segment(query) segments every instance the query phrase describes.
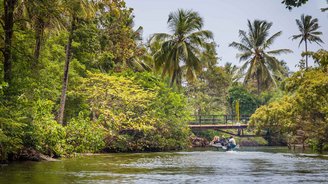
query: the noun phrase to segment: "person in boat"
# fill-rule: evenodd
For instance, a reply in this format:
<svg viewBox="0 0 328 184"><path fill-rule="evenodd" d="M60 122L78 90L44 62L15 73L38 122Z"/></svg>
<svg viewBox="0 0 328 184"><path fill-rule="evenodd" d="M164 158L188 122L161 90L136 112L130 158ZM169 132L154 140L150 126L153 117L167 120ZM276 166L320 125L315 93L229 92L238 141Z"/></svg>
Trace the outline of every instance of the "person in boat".
<svg viewBox="0 0 328 184"><path fill-rule="evenodd" d="M218 136L214 136L213 140L210 142L211 145L220 143L220 138Z"/></svg>
<svg viewBox="0 0 328 184"><path fill-rule="evenodd" d="M224 135L223 135L220 141L221 145L223 146L227 146L228 145L228 141L225 137Z"/></svg>
<svg viewBox="0 0 328 184"><path fill-rule="evenodd" d="M230 150L235 148L236 146L236 142L233 136L231 136L228 142L228 146L227 149Z"/></svg>

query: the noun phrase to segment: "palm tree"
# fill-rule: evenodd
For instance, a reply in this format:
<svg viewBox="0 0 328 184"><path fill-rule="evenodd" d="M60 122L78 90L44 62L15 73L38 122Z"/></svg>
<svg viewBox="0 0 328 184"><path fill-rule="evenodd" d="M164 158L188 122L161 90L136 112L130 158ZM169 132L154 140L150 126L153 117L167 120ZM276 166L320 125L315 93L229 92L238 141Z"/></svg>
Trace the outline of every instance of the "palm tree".
<svg viewBox="0 0 328 184"><path fill-rule="evenodd" d="M225 64L223 68L226 73L227 75L228 73L230 83L233 84L237 84L239 80L241 80L243 78L243 74L239 72L239 67L236 66L229 62L225 63Z"/></svg>
<svg viewBox="0 0 328 184"><path fill-rule="evenodd" d="M319 45L323 42L319 36L323 34L321 33L323 32L317 31L319 27L317 18L312 19L312 16L306 15L305 17L304 14L301 16L301 20L297 19L296 20L297 25L299 30L301 34L295 35L292 36L292 40L298 39L301 38L299 45L300 46L304 40L305 46L305 52L309 51L308 50L308 45L306 44L313 42L317 43ZM308 68L308 55L306 55L306 68Z"/></svg>
<svg viewBox="0 0 328 184"><path fill-rule="evenodd" d="M184 10L180 9L175 12L171 12L167 21L169 29L172 34L162 33L158 33L154 34L150 40L150 44L160 41L161 43L160 49L154 54L155 67L158 71L162 67L162 76L167 74L170 78L170 86L172 87L175 82L180 87L183 73L186 77L187 81L191 81L195 79L197 74L202 70L202 65L200 57L203 51L209 43L208 40L213 40L213 33L207 30L202 30L203 26L203 20L198 13L191 10Z"/></svg>
<svg viewBox="0 0 328 184"><path fill-rule="evenodd" d="M66 55L65 60L64 73L62 85L62 91L60 101L60 106L57 118L58 123L63 125L64 123L64 113L66 101L66 95L68 84L68 77L69 67L72 55L72 51L73 35L77 28L77 26L82 19L86 19L91 18L96 15L95 14L96 10L96 5L94 2L86 0L64 0L63 3L66 11L64 13L66 14L68 22L68 29L69 33L66 48Z"/></svg>
<svg viewBox="0 0 328 184"><path fill-rule="evenodd" d="M272 25L273 24L265 21L255 20L252 24L248 19L248 32L243 30L239 30L239 34L241 41L240 43L236 42L231 43L229 46L233 47L240 51L240 52L237 56L241 62L245 62L238 71L242 73L247 69L244 79L244 83L246 84L252 79L256 79L257 83L257 92L259 96L260 92L264 84L267 88L272 83L276 85L275 75L282 75L284 71L279 61L275 56L284 53L289 53L293 51L286 49L279 49L267 51L273 43L276 38L281 35L281 31L278 32L269 37L269 31Z"/></svg>
<svg viewBox="0 0 328 184"><path fill-rule="evenodd" d="M34 58L33 67L35 67L38 63L38 59L39 61L41 47L44 36L45 29L50 28L63 29L63 21L61 16L60 15L59 7L60 3L58 0L47 1L39 0L28 0L26 4L26 8L28 12L29 16L29 18L35 31L35 39Z"/></svg>
<svg viewBox="0 0 328 184"><path fill-rule="evenodd" d="M27 25L32 28L35 33L35 38L34 57L34 61L32 65L33 70L37 66L40 55L41 47L43 43L45 30L49 27L51 30L56 29L60 30L64 27L63 22L64 22L63 18L60 13L62 13L60 9L61 1L59 0L43 1L45 0L21 0L18 4L17 11L20 16L22 20L27 20Z"/></svg>

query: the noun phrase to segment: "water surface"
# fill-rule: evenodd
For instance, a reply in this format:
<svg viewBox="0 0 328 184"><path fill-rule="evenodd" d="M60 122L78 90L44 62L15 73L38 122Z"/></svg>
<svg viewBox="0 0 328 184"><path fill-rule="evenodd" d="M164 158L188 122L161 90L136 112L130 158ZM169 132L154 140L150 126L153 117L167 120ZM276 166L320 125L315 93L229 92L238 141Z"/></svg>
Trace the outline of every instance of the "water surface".
<svg viewBox="0 0 328 184"><path fill-rule="evenodd" d="M227 152L212 150L208 150L184 152L139 153L121 154L109 154L89 156L85 156L77 158L65 159L59 162L26 162L14 163L6 166L2 166L0 170L0 183L7 184L29 183L33 184L44 183L79 183L83 184L122 183L280 183L328 183L328 157L314 154L298 154L292 153L284 148L248 148L235 152Z"/></svg>

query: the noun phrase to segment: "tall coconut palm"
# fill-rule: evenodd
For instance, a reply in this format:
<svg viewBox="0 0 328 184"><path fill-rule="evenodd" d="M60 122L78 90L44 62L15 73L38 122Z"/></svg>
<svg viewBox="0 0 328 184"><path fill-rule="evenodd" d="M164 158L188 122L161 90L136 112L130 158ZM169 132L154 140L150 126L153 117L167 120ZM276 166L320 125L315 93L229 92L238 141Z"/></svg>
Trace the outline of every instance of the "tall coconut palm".
<svg viewBox="0 0 328 184"><path fill-rule="evenodd" d="M298 39L300 38L301 39L299 45L300 46L304 41L305 47L305 52L309 51L308 50L308 42L310 43L314 42L320 45L320 43L324 43L323 42L319 36L322 35L322 32L318 31L319 26L318 23L318 19L316 18L312 19L312 16L306 15L305 17L303 13L303 15L301 15L301 19L296 19L296 22L299 30L301 34L295 35L292 36L292 40ZM306 68L308 68L308 55L306 55Z"/></svg>
<svg viewBox="0 0 328 184"><path fill-rule="evenodd" d="M208 41L213 39L213 35L211 31L206 30L202 30L203 26L203 20L198 13L191 10L184 10L180 9L175 12L171 12L167 21L169 29L172 34L162 33L157 33L152 36L150 43L160 41L161 43L160 49L154 54L155 66L156 69L162 68L162 74L170 76L170 86L172 87L174 83L181 86L181 79L183 74L185 75L187 80L191 81L195 79L197 74L202 70L202 65L200 57L202 52L206 46L206 45L210 44Z"/></svg>
<svg viewBox="0 0 328 184"><path fill-rule="evenodd" d="M265 21L255 20L252 24L248 19L248 32L243 30L239 30L239 34L241 42L233 42L228 46L234 47L241 52L236 56L240 59L240 62L244 62L239 71L242 73L247 69L244 79L244 84L248 83L252 79L256 79L257 83L257 92L259 96L261 88L266 87L270 86L272 83L276 85L275 75L282 75L284 71L279 61L275 56L279 55L283 53L289 53L293 51L286 49L279 49L268 51L268 50L273 43L276 38L282 34L281 30L269 37L269 31L273 24Z"/></svg>
<svg viewBox="0 0 328 184"><path fill-rule="evenodd" d="M66 101L66 95L68 84L68 77L69 67L72 55L72 51L73 35L79 23L82 19L87 19L91 18L95 16L96 8L96 3L86 0L63 0L64 9L64 13L67 17L68 22L67 23L68 31L69 33L66 48L66 53L64 71L63 79L62 84L62 91L60 101L60 107L58 113L57 120L59 124L65 124L64 121L64 113Z"/></svg>

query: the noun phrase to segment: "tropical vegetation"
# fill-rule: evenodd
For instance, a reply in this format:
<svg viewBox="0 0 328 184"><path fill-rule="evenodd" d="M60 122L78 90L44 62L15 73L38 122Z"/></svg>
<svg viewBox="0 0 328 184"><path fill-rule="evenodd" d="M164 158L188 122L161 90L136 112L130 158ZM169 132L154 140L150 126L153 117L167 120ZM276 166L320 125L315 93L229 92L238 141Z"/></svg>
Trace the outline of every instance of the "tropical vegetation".
<svg viewBox="0 0 328 184"><path fill-rule="evenodd" d="M272 23L265 20L248 20L248 30L239 30L240 42L231 42L230 46L238 50L238 58L243 64L239 66L220 60L217 50L219 43L215 43L213 32L204 29L204 20L197 11L180 9L171 12L168 16L169 33L155 33L144 43L142 39L142 26L134 27L133 9L126 6L123 0L108 1L62 0L45 1L39 0L2 0L0 5L1 29L0 48L2 52L0 68L0 161L26 159L26 152L32 151L54 157L68 156L75 153L160 151L184 149L188 147L194 134L187 126L193 115L211 115L236 114L235 106L239 101L241 114L251 115L250 129L263 136L269 144L284 144L291 145L301 139L302 145L308 145L320 152L328 148L327 127L328 110L327 93L328 51L324 49L313 51L306 49L302 56L313 59L315 66L291 73L284 60L280 60L275 56L291 53L290 49L272 49L276 40L283 32L270 33ZM310 42L322 43L318 20L309 16L303 16L297 22L302 34L294 35L294 39L301 39L300 44ZM287 6L299 6L307 1L284 1Z"/></svg>

